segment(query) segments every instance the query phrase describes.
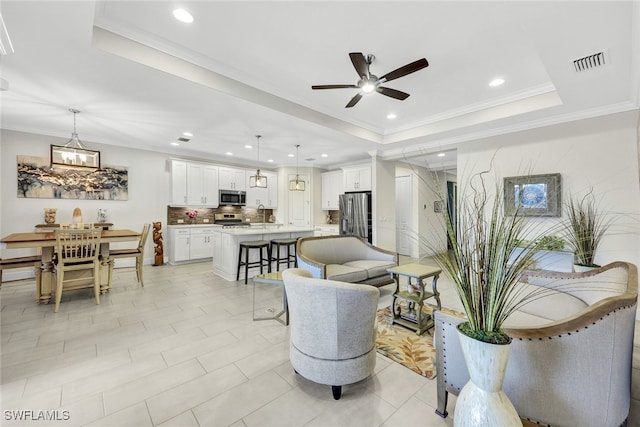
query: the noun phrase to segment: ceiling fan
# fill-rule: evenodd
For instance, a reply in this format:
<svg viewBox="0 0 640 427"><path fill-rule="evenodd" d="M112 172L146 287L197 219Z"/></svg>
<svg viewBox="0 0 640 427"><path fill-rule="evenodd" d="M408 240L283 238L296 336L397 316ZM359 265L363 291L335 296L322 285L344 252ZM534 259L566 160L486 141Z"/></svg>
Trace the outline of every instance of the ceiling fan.
<svg viewBox="0 0 640 427"><path fill-rule="evenodd" d="M348 103L344 108L350 108L356 105L360 100L364 93L370 93L375 91L386 96L401 100L405 100L410 94L380 85L384 83L410 74L428 66L427 60L423 58L403 66L380 77L371 74L369 68L376 56L369 54L365 56L360 52L353 52L348 54L360 79L355 85L313 85L312 89L316 90L321 89L335 89L352 88L361 90Z"/></svg>

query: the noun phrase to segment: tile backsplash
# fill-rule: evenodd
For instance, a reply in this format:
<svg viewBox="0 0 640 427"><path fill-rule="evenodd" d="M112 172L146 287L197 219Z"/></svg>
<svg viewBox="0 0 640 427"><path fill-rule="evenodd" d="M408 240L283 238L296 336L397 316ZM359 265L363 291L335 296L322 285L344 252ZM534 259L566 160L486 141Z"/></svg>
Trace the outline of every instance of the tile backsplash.
<svg viewBox="0 0 640 427"><path fill-rule="evenodd" d="M214 215L217 213L242 213L244 221L249 220L249 222L262 222L262 211L259 215L257 208L248 208L236 206L224 206L216 208L183 207L167 206L167 225L192 224L201 224L214 223ZM198 213L197 217L192 221L186 213L194 209L197 209ZM270 216L274 214L272 209L265 209L265 219L268 223Z"/></svg>

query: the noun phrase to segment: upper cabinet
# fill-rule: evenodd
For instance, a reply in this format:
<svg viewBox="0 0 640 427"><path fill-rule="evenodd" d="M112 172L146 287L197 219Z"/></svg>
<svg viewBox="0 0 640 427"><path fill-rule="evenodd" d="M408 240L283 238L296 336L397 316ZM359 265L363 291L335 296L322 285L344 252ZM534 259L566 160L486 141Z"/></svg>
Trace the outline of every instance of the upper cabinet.
<svg viewBox="0 0 640 427"><path fill-rule="evenodd" d="M246 170L242 169L225 167L219 167L219 189L230 190L242 191L246 191Z"/></svg>
<svg viewBox="0 0 640 427"><path fill-rule="evenodd" d="M174 205L183 206L187 204L187 161L171 160L171 192L170 205Z"/></svg>
<svg viewBox="0 0 640 427"><path fill-rule="evenodd" d="M261 171L261 174L267 178L267 188L248 187L246 190L246 206L248 207L257 208L261 203L265 208L272 209L277 208L278 188L278 178L276 173L268 171ZM249 182L249 177L256 174L255 169L250 171L246 171L246 182Z"/></svg>
<svg viewBox="0 0 640 427"><path fill-rule="evenodd" d="M188 205L193 206L199 205L204 206L217 207L219 203L218 196L218 168L214 166L196 163L189 163L187 166L187 182L188 186L187 195Z"/></svg>
<svg viewBox="0 0 640 427"><path fill-rule="evenodd" d="M195 206L218 207L218 167L205 164L175 160L171 160L171 205L184 206Z"/></svg>
<svg viewBox="0 0 640 427"><path fill-rule="evenodd" d="M336 171L326 172L321 174L321 179L322 209L325 210L339 210L339 195L344 193L343 173L340 169Z"/></svg>
<svg viewBox="0 0 640 427"><path fill-rule="evenodd" d="M371 184L371 166L358 166L356 167L343 168L344 178L344 192L361 191L371 191L372 187Z"/></svg>

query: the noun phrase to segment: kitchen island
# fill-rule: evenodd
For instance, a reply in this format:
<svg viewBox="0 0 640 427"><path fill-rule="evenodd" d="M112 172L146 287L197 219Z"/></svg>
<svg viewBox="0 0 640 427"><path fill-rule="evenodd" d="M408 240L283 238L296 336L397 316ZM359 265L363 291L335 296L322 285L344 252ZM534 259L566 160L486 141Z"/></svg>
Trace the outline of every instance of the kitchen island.
<svg viewBox="0 0 640 427"><path fill-rule="evenodd" d="M268 241L278 238L292 238L314 236L314 227L287 226L270 224L259 224L248 227L234 228L218 228L213 232L214 237L213 269L215 274L229 281L235 281L237 272L239 245L241 242L248 241L263 240ZM260 273L260 268L249 269L249 277ZM251 253L250 261L257 261L258 257L258 252ZM244 280L244 268L240 273L240 280Z"/></svg>

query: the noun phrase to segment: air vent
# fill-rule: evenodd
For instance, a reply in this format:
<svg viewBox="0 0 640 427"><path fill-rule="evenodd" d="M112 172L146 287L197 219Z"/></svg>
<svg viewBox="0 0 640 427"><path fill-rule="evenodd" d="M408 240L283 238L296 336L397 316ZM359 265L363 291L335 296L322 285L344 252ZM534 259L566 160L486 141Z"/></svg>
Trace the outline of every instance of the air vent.
<svg viewBox="0 0 640 427"><path fill-rule="evenodd" d="M303 160L307 161L314 161L317 159L313 158L307 158Z"/></svg>
<svg viewBox="0 0 640 427"><path fill-rule="evenodd" d="M575 72L581 72L596 68L603 67L609 63L608 50L605 50L577 59L573 61Z"/></svg>
<svg viewBox="0 0 640 427"><path fill-rule="evenodd" d="M181 142L186 143L190 141L190 138L183 137L180 137L176 139Z"/></svg>

